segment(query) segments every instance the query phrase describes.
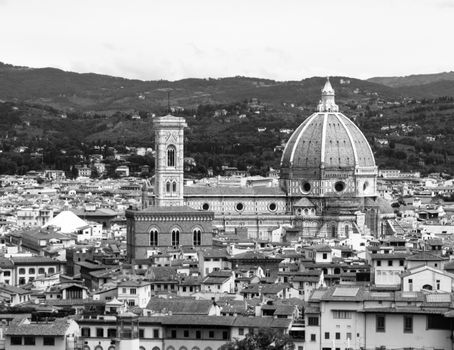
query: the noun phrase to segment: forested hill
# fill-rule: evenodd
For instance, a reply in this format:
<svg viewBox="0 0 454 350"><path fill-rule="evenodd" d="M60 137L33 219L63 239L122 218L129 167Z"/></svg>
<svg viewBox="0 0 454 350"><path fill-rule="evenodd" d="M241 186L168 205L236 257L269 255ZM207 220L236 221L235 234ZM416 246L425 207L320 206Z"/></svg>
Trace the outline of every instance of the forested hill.
<svg viewBox="0 0 454 350"><path fill-rule="evenodd" d="M282 103L292 103L297 105L316 104L320 97L320 90L324 83L325 78L318 77L295 81L284 82L257 78L238 77L215 79L187 79L176 81L143 81L126 79L91 73L82 74L51 68L37 68L17 67L0 63L0 99L43 104L65 111L91 111L107 113L113 113L117 111L152 110L160 106L167 106L169 92L171 105L192 108L202 104L228 104L253 98L257 98L263 103L278 105ZM346 77L335 77L331 79L339 101L356 100L374 95L389 99L399 99L402 94L393 88L371 82Z"/></svg>
<svg viewBox="0 0 454 350"><path fill-rule="evenodd" d="M454 73L453 71L447 72L432 74L424 74L404 76L390 77L376 77L368 79L368 81L384 85L391 87L413 87L435 83L443 81L454 81Z"/></svg>

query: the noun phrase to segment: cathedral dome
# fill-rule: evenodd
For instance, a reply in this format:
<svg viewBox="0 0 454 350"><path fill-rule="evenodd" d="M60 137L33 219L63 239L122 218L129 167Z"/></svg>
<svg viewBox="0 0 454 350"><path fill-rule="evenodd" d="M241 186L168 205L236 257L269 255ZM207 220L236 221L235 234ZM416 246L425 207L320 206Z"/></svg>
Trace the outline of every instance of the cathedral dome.
<svg viewBox="0 0 454 350"><path fill-rule="evenodd" d="M284 150L281 161L281 179L296 180L302 181L331 179L336 178L343 182L343 186L338 183L336 192L343 192L346 188L346 181L341 179L366 175L376 175L376 167L373 153L369 144L364 135L354 123L343 114L338 112L338 107L335 103L334 96L334 91L328 79L322 91L322 98L318 106L318 111L306 119L291 136ZM300 192L309 193L312 187L310 183L303 184ZM320 188L316 193L328 192Z"/></svg>

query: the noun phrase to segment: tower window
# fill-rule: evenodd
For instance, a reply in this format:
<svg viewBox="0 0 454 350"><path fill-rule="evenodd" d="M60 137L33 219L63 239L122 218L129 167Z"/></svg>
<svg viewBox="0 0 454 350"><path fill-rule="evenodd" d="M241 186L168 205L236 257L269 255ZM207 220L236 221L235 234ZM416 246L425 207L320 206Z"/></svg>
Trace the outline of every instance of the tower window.
<svg viewBox="0 0 454 350"><path fill-rule="evenodd" d="M180 243L180 231L177 229L173 229L171 233L171 245L174 246L178 246Z"/></svg>
<svg viewBox="0 0 454 350"><path fill-rule="evenodd" d="M201 230L197 228L198 229L194 229L193 234L193 245L196 246L200 246L201 244Z"/></svg>
<svg viewBox="0 0 454 350"><path fill-rule="evenodd" d="M166 192L169 193L170 193L170 189L171 185L169 181L166 183Z"/></svg>
<svg viewBox="0 0 454 350"><path fill-rule="evenodd" d="M177 190L177 183L174 181L172 184L172 192L176 192Z"/></svg>
<svg viewBox="0 0 454 350"><path fill-rule="evenodd" d="M171 167L175 167L175 146L171 145L167 147L167 166Z"/></svg>
<svg viewBox="0 0 454 350"><path fill-rule="evenodd" d="M150 246L157 246L158 244L158 231L155 229L154 229L150 231Z"/></svg>

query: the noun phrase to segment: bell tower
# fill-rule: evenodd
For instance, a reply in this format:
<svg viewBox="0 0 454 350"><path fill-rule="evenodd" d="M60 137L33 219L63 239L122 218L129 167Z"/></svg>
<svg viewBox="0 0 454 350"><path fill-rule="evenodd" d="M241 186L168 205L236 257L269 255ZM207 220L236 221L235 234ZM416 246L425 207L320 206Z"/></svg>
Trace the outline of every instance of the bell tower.
<svg viewBox="0 0 454 350"><path fill-rule="evenodd" d="M187 125L184 118L174 116L168 115L154 118L153 123L155 131L155 148L156 152L155 163L155 186L154 190L155 198L155 204L158 206L183 206L183 188L184 166L184 129Z"/></svg>

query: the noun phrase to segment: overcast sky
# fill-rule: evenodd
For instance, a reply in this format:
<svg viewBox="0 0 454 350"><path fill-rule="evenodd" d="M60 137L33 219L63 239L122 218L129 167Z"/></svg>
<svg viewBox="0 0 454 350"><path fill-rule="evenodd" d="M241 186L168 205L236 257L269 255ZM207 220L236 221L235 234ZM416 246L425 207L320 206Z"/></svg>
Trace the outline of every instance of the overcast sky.
<svg viewBox="0 0 454 350"><path fill-rule="evenodd" d="M53 67L80 72L93 72L144 80L219 77L242 75L283 80L298 80L313 76L340 75L362 78L377 76L420 74L454 70L454 0L35 0L0 0L0 62L35 67Z"/></svg>

